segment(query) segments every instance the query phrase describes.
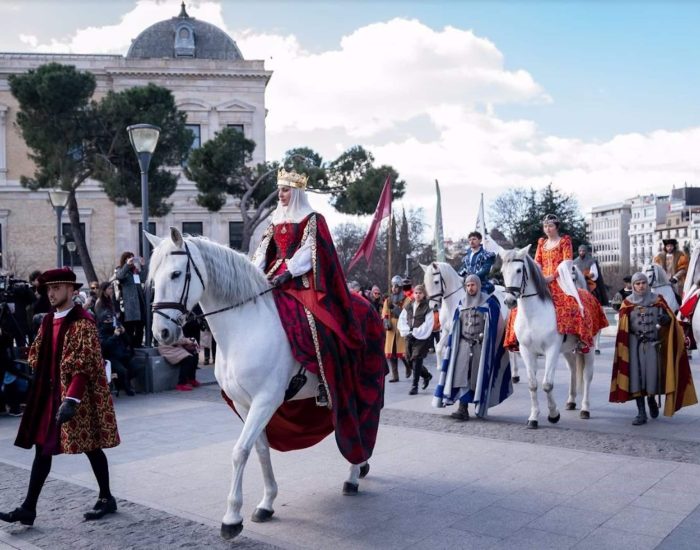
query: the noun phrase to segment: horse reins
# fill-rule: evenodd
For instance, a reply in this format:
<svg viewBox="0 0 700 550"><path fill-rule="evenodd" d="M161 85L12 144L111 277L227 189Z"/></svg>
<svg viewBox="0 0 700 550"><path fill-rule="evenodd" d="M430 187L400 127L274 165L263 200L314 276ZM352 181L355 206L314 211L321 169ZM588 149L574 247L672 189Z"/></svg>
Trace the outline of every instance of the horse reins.
<svg viewBox="0 0 700 550"><path fill-rule="evenodd" d="M445 287L446 285L443 277L441 272L438 269L433 275L439 275L440 279L440 292L429 296L428 297L429 300L433 300L438 297L440 302L441 301L450 297L460 291L462 287L458 287L453 291L446 295L444 293Z"/></svg>
<svg viewBox="0 0 700 550"><path fill-rule="evenodd" d="M518 262L523 263L523 273L521 282L520 287L505 287L505 290L516 297L516 299L537 296L537 292L530 294L524 294L528 279L528 272L525 266L525 260L521 259L514 259L510 262Z"/></svg>
<svg viewBox="0 0 700 550"><path fill-rule="evenodd" d="M152 311L156 314L160 315L178 326L182 326L181 321L184 315L191 320L199 320L214 314L230 310L236 308L256 299L261 296L273 290L275 287L271 287L235 304L206 313L194 315L189 312L186 305L189 298L189 293L192 277L192 267L200 281L203 291L205 287L204 281L200 271L196 264L192 258L188 245L184 241L184 250L177 250L170 253L173 255L187 255L187 261L185 275L185 281L180 298L178 302L156 302L152 304ZM174 309L182 313L178 318L174 319L162 311L164 309Z"/></svg>

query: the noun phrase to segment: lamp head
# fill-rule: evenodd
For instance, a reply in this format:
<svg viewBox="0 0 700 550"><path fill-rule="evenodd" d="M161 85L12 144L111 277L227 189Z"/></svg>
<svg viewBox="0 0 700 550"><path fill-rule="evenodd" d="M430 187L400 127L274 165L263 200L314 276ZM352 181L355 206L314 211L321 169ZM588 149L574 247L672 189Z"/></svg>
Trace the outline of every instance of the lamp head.
<svg viewBox="0 0 700 550"><path fill-rule="evenodd" d="M53 208L65 208L68 202L70 194L69 192L59 188L55 188L48 191L51 204Z"/></svg>
<svg viewBox="0 0 700 550"><path fill-rule="evenodd" d="M131 144L137 154L144 153L152 154L155 150L159 137L160 131L159 127L149 124L135 124L127 127Z"/></svg>

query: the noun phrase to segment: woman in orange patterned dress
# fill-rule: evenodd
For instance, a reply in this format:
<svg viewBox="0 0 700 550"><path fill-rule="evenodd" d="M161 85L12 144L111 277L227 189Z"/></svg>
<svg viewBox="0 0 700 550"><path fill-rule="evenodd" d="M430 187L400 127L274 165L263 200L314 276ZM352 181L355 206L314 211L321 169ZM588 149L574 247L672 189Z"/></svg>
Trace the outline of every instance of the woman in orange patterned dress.
<svg viewBox="0 0 700 550"><path fill-rule="evenodd" d="M543 230L546 236L539 239L534 260L539 265L548 284L549 290L556 310L557 326L557 331L562 334L571 334L577 336L580 341L580 352L589 353L595 336L600 330L608 325L604 312L594 296L587 291L579 289L579 296L584 308L584 313L582 317L576 298L565 293L557 282L558 274L557 268L563 260L573 260L573 248L571 238L567 235L559 235L560 222L554 214L547 214L543 220ZM510 349L517 348L517 341L514 329L514 325L517 309L513 309L509 316L504 345Z"/></svg>

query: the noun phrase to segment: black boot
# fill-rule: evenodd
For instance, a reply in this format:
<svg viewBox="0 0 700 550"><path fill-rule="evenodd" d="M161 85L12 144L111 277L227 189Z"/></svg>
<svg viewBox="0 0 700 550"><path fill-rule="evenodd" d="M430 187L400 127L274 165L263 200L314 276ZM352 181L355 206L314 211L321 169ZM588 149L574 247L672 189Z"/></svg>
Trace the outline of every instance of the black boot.
<svg viewBox="0 0 700 550"><path fill-rule="evenodd" d="M422 374L423 380L422 389L426 390L432 378L432 376L428 370L422 365L421 364Z"/></svg>
<svg viewBox="0 0 700 550"><path fill-rule="evenodd" d="M417 360L412 366L412 371L413 376L412 383L412 387L410 391L409 390L409 395L416 395L418 392L418 386L421 373L421 368Z"/></svg>
<svg viewBox="0 0 700 550"><path fill-rule="evenodd" d="M647 400L649 408L649 413L652 419L654 419L658 417L659 413L659 409L655 396L649 396L648 395Z"/></svg>
<svg viewBox="0 0 700 550"><path fill-rule="evenodd" d="M88 511L84 515L85 520L98 520L110 513L115 513L117 510L117 505L116 500L112 495L111 497L98 499L97 503L94 505L93 510Z"/></svg>
<svg viewBox="0 0 700 550"><path fill-rule="evenodd" d="M644 401L644 397L638 397L635 399L638 409L638 414L635 418L632 424L636 426L645 424L647 422L647 418Z"/></svg>
<svg viewBox="0 0 700 550"><path fill-rule="evenodd" d="M26 509L21 506L10 512L0 512L0 520L10 523L20 522L21 524L30 526L33 525L36 515L36 511Z"/></svg>
<svg viewBox="0 0 700 550"><path fill-rule="evenodd" d="M459 402L459 406L457 411L453 412L450 416L455 419L461 421L469 421L468 405L465 403Z"/></svg>

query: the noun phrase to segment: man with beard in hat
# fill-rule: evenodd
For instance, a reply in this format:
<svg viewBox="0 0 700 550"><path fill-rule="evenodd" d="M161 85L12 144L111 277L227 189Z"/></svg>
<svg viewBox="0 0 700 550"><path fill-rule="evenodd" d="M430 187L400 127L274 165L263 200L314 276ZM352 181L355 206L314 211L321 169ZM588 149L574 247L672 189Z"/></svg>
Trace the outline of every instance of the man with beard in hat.
<svg viewBox="0 0 700 550"><path fill-rule="evenodd" d="M662 297L651 292L647 276L639 271L632 276L632 294L623 301L620 309L609 402L625 402L635 399L638 411L632 425L641 425L647 423L647 417L644 399L646 395L651 418L657 418L660 406L655 399L657 395L665 395L664 416L671 416L682 407L696 404L697 400L684 343L683 330Z"/></svg>
<svg viewBox="0 0 700 550"><path fill-rule="evenodd" d="M663 239L664 250L655 256L653 261L664 269L677 296L679 304L681 302L680 290L682 291L689 263L687 255L678 249L678 240L671 238L669 239Z"/></svg>
<svg viewBox="0 0 700 550"><path fill-rule="evenodd" d="M440 380L436 389L433 406L440 408L458 402L458 410L452 413L451 417L461 421L469 420L468 403L474 403L476 416L483 418L487 413L489 407L500 403L512 394L511 372L508 353L503 348L505 324L500 314L500 304L494 295L481 291L481 280L476 274L467 275L465 284L466 296L455 311L444 359L441 368Z"/></svg>
<svg viewBox="0 0 700 550"><path fill-rule="evenodd" d="M72 299L74 291L81 286L76 280L76 274L68 268L48 270L41 275L41 284L46 287L49 300L55 312L46 315L29 352L29 363L34 372L34 378L15 444L23 448L35 447L35 456L32 466L27 494L23 504L11 512L0 513L0 520L32 525L36 516L36 506L40 493L51 468L53 455L86 453L99 486L99 499L92 509L84 514L85 520L95 520L116 511L116 501L110 491L107 458L102 449L114 447L120 443L116 421L94 320L80 305L74 305Z"/></svg>
<svg viewBox="0 0 700 550"><path fill-rule="evenodd" d="M385 334L385 355L389 361L391 369L391 378L389 382L399 382L398 365L399 358L404 362L406 373L406 378L410 377L412 372L411 368L405 357L406 349L406 340L402 336L397 329L398 320L404 307L412 301L402 289L403 280L399 275L395 275L391 280L391 292L384 302L381 315L384 324Z"/></svg>

